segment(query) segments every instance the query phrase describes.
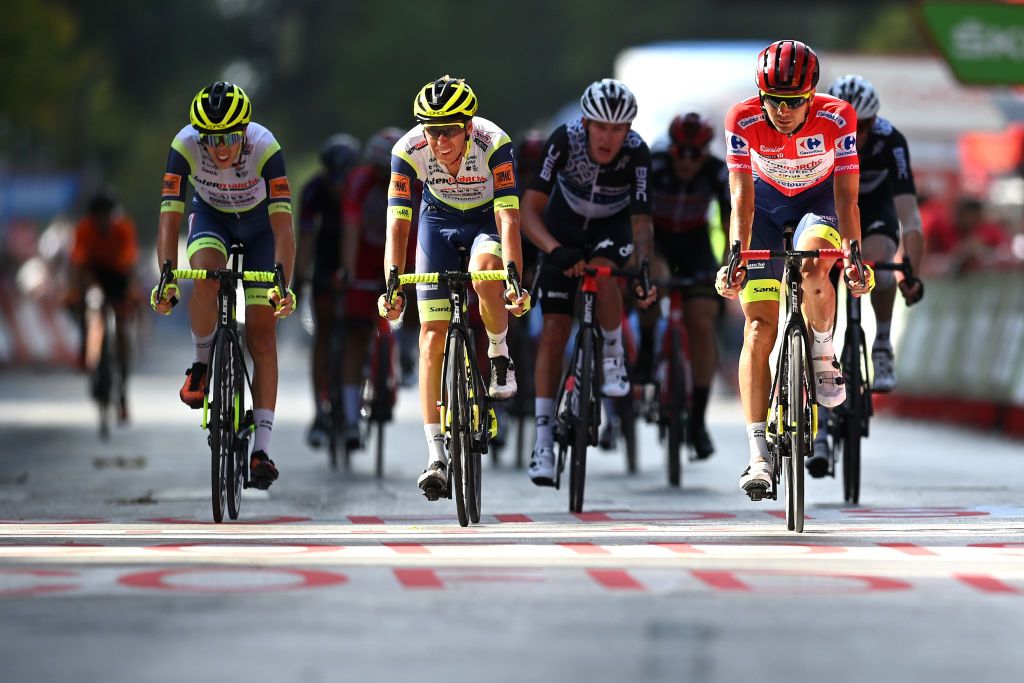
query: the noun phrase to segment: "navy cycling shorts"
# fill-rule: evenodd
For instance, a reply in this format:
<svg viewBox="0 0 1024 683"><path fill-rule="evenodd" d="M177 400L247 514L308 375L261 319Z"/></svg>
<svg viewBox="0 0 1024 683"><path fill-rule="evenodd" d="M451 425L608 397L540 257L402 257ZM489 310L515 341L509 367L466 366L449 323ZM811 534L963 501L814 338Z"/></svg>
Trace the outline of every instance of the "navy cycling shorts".
<svg viewBox="0 0 1024 683"><path fill-rule="evenodd" d="M194 202L188 218L189 230L187 244L187 254L190 259L198 251L205 248L214 248L227 258L232 244L240 243L243 248L243 268L250 271L274 271L275 237L264 205L243 214L224 213L201 202ZM247 283L245 287L247 305L270 305L265 290L272 286L268 283Z"/></svg>

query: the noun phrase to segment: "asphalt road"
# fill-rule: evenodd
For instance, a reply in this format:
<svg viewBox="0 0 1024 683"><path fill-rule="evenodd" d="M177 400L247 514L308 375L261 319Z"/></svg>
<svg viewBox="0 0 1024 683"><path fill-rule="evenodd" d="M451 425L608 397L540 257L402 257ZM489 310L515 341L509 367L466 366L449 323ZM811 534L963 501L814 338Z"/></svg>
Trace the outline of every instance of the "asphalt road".
<svg viewBox="0 0 1024 683"><path fill-rule="evenodd" d="M686 465L682 491L667 487L655 433L643 429L641 474L627 478L621 453L592 454L584 514L567 513L567 492L535 488L523 472L507 465L485 469L484 523L460 530L452 501L426 502L414 484L426 458L414 394L406 391L389 435L385 479L375 480L369 455L359 455L350 473L329 471L323 451L312 451L302 441L311 402L300 353L286 362L272 452L283 476L268 493L246 494L239 523L211 524L207 451L198 416L176 400L185 358L173 353L163 359L174 371L149 365L133 383L133 422L103 444L80 376L10 373L0 380L0 681L356 680L601 681L875 680L1016 681L1024 664L1024 457L1020 443L938 425L877 419L865 452L861 506L844 506L839 480L809 481L806 533L786 532L781 502L751 503L736 486L747 452L739 405L719 396L709 411L718 452L711 461Z"/></svg>

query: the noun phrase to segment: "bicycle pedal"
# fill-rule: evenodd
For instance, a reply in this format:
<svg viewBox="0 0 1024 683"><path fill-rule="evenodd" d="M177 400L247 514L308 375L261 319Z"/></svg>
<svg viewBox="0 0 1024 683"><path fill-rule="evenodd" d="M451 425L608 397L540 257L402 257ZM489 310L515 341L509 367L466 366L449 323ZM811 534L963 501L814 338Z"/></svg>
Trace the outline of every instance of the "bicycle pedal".
<svg viewBox="0 0 1024 683"><path fill-rule="evenodd" d="M752 502L757 502L769 497L769 488L757 485L754 485L744 489L745 492Z"/></svg>
<svg viewBox="0 0 1024 683"><path fill-rule="evenodd" d="M269 490L272 483L271 481L261 480L253 480L246 484L244 488L252 488L263 491Z"/></svg>

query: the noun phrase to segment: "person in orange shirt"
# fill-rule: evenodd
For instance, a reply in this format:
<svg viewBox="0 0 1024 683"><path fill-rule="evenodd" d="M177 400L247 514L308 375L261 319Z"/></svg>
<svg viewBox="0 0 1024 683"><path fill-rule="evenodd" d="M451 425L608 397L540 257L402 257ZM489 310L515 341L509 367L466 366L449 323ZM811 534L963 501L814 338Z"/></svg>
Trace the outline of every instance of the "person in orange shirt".
<svg viewBox="0 0 1024 683"><path fill-rule="evenodd" d="M120 418L123 423L128 417L126 390L129 362L131 355L127 320L138 300L134 290L134 271L138 258L138 247L134 222L122 211L115 193L111 189L104 188L95 193L88 202L86 215L82 217L75 227L70 258L69 301L80 310L84 310L84 294L93 283L103 291L104 306L111 306L115 314L117 337L117 357L122 385L118 394L120 398ZM84 365L85 344L83 340L81 361Z"/></svg>

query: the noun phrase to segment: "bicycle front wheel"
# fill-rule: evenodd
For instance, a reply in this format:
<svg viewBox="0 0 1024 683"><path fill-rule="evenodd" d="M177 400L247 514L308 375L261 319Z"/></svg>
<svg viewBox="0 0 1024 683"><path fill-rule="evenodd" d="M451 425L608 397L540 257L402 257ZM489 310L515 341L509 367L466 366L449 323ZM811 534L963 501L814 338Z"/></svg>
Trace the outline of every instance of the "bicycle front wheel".
<svg viewBox="0 0 1024 683"><path fill-rule="evenodd" d="M805 340L801 331L794 329L788 333L786 342L788 355L787 374L787 399L785 419L788 425L790 452L788 461L784 461L787 487L787 527L791 530L802 533L804 525L804 461L807 437L811 429L808 412L809 393L806 384L806 369Z"/></svg>
<svg viewBox="0 0 1024 683"><path fill-rule="evenodd" d="M467 500L467 486L468 480L465 464L468 453L468 439L471 417L468 405L465 375L465 342L459 334L451 333L448 337L445 355L445 388L443 402L448 412L447 441L449 452L449 487L454 490L457 514L460 526L466 527L469 523Z"/></svg>
<svg viewBox="0 0 1024 683"><path fill-rule="evenodd" d="M665 425L667 468L669 486L681 487L682 465L682 449L687 440L688 409L687 388L689 384L686 374L686 366L682 357L682 341L674 328L672 331L666 379L667 386L660 391Z"/></svg>
<svg viewBox="0 0 1024 683"><path fill-rule="evenodd" d="M580 340L580 350L578 358L581 364L579 377L574 388L576 394L575 401L577 407L576 424L571 448L570 465L569 511L578 513L582 511L585 485L587 450L591 437L591 432L596 429L594 408L596 403L593 393L594 373L594 334L582 333Z"/></svg>
<svg viewBox="0 0 1024 683"><path fill-rule="evenodd" d="M211 452L211 498L214 522L222 523L228 495L228 479L229 459L233 456L232 383L231 379L232 345L228 335L218 331L213 353L211 396L209 423L209 441Z"/></svg>
<svg viewBox="0 0 1024 683"><path fill-rule="evenodd" d="M228 466L227 476L229 484L227 503L229 518L233 520L237 519L240 513L242 492L244 488L245 470L248 466L248 438L239 433L243 428L248 430L248 425L243 425L243 417L246 413L244 390L243 360L239 347L228 343L231 372L229 378L231 402L229 409L229 420L232 448L225 458Z"/></svg>

